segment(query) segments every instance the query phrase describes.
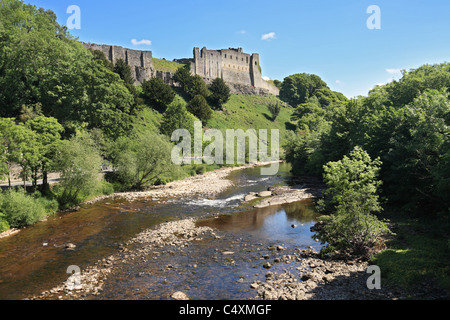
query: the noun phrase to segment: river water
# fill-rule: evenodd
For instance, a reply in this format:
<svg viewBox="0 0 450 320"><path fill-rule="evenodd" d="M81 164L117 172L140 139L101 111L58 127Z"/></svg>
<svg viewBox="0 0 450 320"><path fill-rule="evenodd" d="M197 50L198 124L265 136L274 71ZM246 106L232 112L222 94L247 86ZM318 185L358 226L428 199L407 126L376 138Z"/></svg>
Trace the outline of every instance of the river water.
<svg viewBox="0 0 450 320"><path fill-rule="evenodd" d="M250 289L250 283L256 280L263 280L267 270L262 267L268 254L272 260L276 255L287 254L298 248L314 247L318 251L321 246L311 238L310 228L315 222L317 215L310 200L302 201L293 204L256 209L242 203L244 196L250 192L266 191L269 186L288 184L290 166L282 163L278 176L260 176L260 168L256 167L232 172L229 177L234 183L233 187L212 198L198 198L194 197L138 200L133 202L104 200L93 205L82 207L79 211L57 215L24 230L15 235L0 240L0 299L23 299L53 288L67 279L67 266L78 265L82 270L101 259L117 252L119 245L146 229L155 227L164 222L191 217L199 218L198 225L213 227L220 236L219 240L207 240L194 242L180 254L169 250L155 259L131 261L114 272L105 283L103 292L94 299L168 299L174 291L183 291L193 299L247 299L255 297L255 292ZM295 265L274 264L271 270L282 272ZM64 249L66 243L76 244L75 250ZM274 246L284 246L282 253L270 249ZM231 256L220 255L226 250L234 252Z"/></svg>

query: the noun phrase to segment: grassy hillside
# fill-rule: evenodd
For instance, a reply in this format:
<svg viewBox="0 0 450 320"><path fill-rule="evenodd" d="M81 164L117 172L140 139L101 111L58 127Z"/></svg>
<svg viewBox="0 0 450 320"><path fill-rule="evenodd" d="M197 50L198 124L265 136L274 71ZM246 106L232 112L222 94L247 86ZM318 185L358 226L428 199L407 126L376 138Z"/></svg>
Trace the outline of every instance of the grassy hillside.
<svg viewBox="0 0 450 320"><path fill-rule="evenodd" d="M267 129L270 137L270 129L279 129L280 137L280 148L286 140L286 132L294 127L290 120L293 109L287 106L275 96L234 95L231 95L230 99L224 106L222 111L215 110L212 119L209 120L206 126L208 128L213 128L221 130L225 136L225 129L242 129L245 131L249 129L254 129L258 132L259 129ZM147 107L144 107L137 117L135 124L136 130L141 131L149 130L159 131L159 125L162 121L163 115L157 111ZM283 106L278 116L275 121L271 121L271 115L267 107L270 103L279 103ZM186 103L182 96L177 95L173 103Z"/></svg>
<svg viewBox="0 0 450 320"><path fill-rule="evenodd" d="M153 62L155 69L159 71L170 72L176 72L177 69L184 66L184 64L181 64L176 62L170 61L163 59L153 58Z"/></svg>
<svg viewBox="0 0 450 320"><path fill-rule="evenodd" d="M293 109L287 106L275 96L238 95L232 95L229 100L224 106L222 111L215 111L212 119L208 121L207 127L216 128L221 130L232 129L253 129L257 130L262 129L280 129L280 146L285 140L285 134L288 129L294 127L290 120ZM269 104L278 102L283 106L279 114L275 121L271 121L271 115L267 107Z"/></svg>

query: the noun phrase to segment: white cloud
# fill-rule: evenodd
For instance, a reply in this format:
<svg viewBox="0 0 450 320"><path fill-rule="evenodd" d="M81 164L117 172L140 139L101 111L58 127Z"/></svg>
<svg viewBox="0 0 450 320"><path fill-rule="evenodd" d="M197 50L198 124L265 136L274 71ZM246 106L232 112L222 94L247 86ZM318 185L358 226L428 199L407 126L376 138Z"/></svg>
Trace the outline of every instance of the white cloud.
<svg viewBox="0 0 450 320"><path fill-rule="evenodd" d="M266 76L265 76L263 76L262 79L266 81L272 80L268 77Z"/></svg>
<svg viewBox="0 0 450 320"><path fill-rule="evenodd" d="M342 81L338 80L336 80L335 83L338 84L343 84Z"/></svg>
<svg viewBox="0 0 450 320"><path fill-rule="evenodd" d="M271 33L264 34L262 35L261 40L270 40L275 39L276 34L274 33L276 32L269 32Z"/></svg>
<svg viewBox="0 0 450 320"><path fill-rule="evenodd" d="M131 42L134 46L143 45L150 45L153 43L149 40L144 39L139 41L136 39L132 39Z"/></svg>
<svg viewBox="0 0 450 320"><path fill-rule="evenodd" d="M238 31L238 34L245 34L248 32L245 30L242 30Z"/></svg>
<svg viewBox="0 0 450 320"><path fill-rule="evenodd" d="M392 75L397 75L401 74L401 69L397 69L393 68L394 69L386 69L386 72Z"/></svg>

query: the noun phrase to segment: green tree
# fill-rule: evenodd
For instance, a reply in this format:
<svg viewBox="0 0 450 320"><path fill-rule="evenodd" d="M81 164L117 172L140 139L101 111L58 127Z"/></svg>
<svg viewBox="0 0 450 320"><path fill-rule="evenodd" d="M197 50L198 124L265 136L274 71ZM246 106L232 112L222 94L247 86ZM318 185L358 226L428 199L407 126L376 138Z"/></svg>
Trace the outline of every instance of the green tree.
<svg viewBox="0 0 450 320"><path fill-rule="evenodd" d="M55 157L57 149L61 142L61 135L64 129L59 123L56 118L41 116L37 116L27 121L25 125L37 134L37 146L39 149L39 154L40 156L35 163L31 166L33 182L33 188L37 188L37 181L39 177L39 170L42 174L43 182L43 190L48 189L48 175L49 171L53 166L53 161Z"/></svg>
<svg viewBox="0 0 450 320"><path fill-rule="evenodd" d="M38 160L41 155L39 150L37 137L34 132L22 124L16 124L13 118L0 118L0 137L2 145L0 149L3 149L2 156L2 164L1 168L3 175L8 174L9 187L11 187L11 169L13 164L19 165L21 169L21 173L20 174L24 182L24 188L26 188L25 184L31 168Z"/></svg>
<svg viewBox="0 0 450 320"><path fill-rule="evenodd" d="M184 67L178 68L173 77L173 80L179 84L184 91L187 89L192 79L192 76L190 72L190 65L185 65Z"/></svg>
<svg viewBox="0 0 450 320"><path fill-rule="evenodd" d="M445 165L448 161L450 129L450 101L448 93L434 90L427 90L405 107L396 132L393 133L386 145L389 151L384 154L386 165L383 173L389 192L395 194L395 199L413 208L419 208L427 204L444 210L450 207L450 202L446 196L449 192L441 188L448 184L450 177Z"/></svg>
<svg viewBox="0 0 450 320"><path fill-rule="evenodd" d="M342 160L335 162L329 162L324 168L324 178L327 188L324 194L331 197L330 204L332 208L332 214L324 219L325 225L314 237L328 246L322 251L326 253L338 251L342 254L361 256L367 258L371 255L384 234L390 232L385 222L379 221L374 214L382 210L379 200L378 192L381 182L377 178L381 163L379 159L371 160L370 156L361 147L355 147L350 153L349 157L344 156Z"/></svg>
<svg viewBox="0 0 450 320"><path fill-rule="evenodd" d="M166 111L168 105L172 103L176 95L175 93L169 85L165 84L163 80L159 78L152 78L152 79L144 81L142 85L143 96L145 101L148 105L152 106L158 111L162 113Z"/></svg>
<svg viewBox="0 0 450 320"><path fill-rule="evenodd" d="M279 114L281 110L281 108L280 104L276 103L272 103L268 105L269 113L270 111L272 118L271 116L272 121L275 121Z"/></svg>
<svg viewBox="0 0 450 320"><path fill-rule="evenodd" d="M94 50L90 48L88 50L92 53L93 57L97 60L108 69L113 72L115 71L115 66L112 62L108 60L103 52L99 50ZM130 74L131 76L131 71Z"/></svg>
<svg viewBox="0 0 450 320"><path fill-rule="evenodd" d="M303 73L301 74L296 74L286 77L284 80L280 90L280 99L295 107L299 104L306 102L308 98L313 96L316 91L322 88L326 88L327 86L325 82L317 75Z"/></svg>
<svg viewBox="0 0 450 320"><path fill-rule="evenodd" d="M225 104L229 99L231 94L230 93L230 89L223 79L219 78L215 78L212 82L209 87L209 91L211 92L209 99L214 106L216 106L220 109L222 108L223 104Z"/></svg>
<svg viewBox="0 0 450 320"><path fill-rule="evenodd" d="M55 163L57 169L61 174L60 181L58 185L54 187L55 192L61 207L64 208L70 206L77 205L96 190L100 181L100 170L102 162L99 152L96 148L94 142L87 136L77 136L63 142L59 147Z"/></svg>
<svg viewBox="0 0 450 320"><path fill-rule="evenodd" d="M192 98L193 98L198 95L203 96L206 100L210 94L210 93L206 84L202 77L198 75L194 75L185 87L185 92Z"/></svg>
<svg viewBox="0 0 450 320"><path fill-rule="evenodd" d="M197 117L201 121L205 124L212 116L213 111L211 109L207 103L206 99L201 95L197 95L188 103L187 108L187 110Z"/></svg>
<svg viewBox="0 0 450 320"><path fill-rule="evenodd" d="M281 89L282 85L282 82L280 80L274 79L276 80L273 80L274 85L279 89Z"/></svg>
<svg viewBox="0 0 450 320"><path fill-rule="evenodd" d="M122 146L122 151L115 156L114 166L119 179L127 188L136 189L141 189L153 183L164 174L170 172L173 168L171 157L172 144L168 141L167 137L150 132L146 132L131 138L120 138L116 143Z"/></svg>
<svg viewBox="0 0 450 320"><path fill-rule="evenodd" d="M163 119L160 126L160 132L171 138L173 132L178 129L187 129L193 137L194 133L194 122L198 120L194 115L187 111L186 107L181 103L177 102L170 105L167 109L163 116Z"/></svg>
<svg viewBox="0 0 450 320"><path fill-rule="evenodd" d="M82 44L66 33L65 28L59 25L53 12L40 9L17 0L2 0L0 7L0 17L4 30L1 35L0 50L0 117L18 117L22 106L33 106L41 103L43 115L57 118L66 130L65 135L69 136L84 126L90 128L99 127L109 135L114 136L127 133L130 128L130 118L135 106L134 98L120 77L109 69L84 48Z"/></svg>
<svg viewBox="0 0 450 320"><path fill-rule="evenodd" d="M114 72L118 74L123 81L127 84L133 85L134 84L134 80L132 76L132 72L130 66L126 64L126 62L121 58L115 62L114 68Z"/></svg>

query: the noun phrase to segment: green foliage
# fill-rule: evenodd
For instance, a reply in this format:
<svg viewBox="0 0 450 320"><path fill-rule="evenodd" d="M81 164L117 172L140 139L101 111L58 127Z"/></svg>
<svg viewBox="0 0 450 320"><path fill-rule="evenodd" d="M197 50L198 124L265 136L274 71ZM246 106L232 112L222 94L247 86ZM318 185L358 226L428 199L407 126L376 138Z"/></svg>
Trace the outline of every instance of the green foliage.
<svg viewBox="0 0 450 320"><path fill-rule="evenodd" d="M114 66L114 72L118 74L123 81L127 84L131 84L132 85L134 84L134 80L132 76L131 66L127 65L126 62L121 58L116 61L116 62Z"/></svg>
<svg viewBox="0 0 450 320"><path fill-rule="evenodd" d="M168 105L172 103L176 95L172 88L163 82L163 80L159 78L152 78L152 79L144 81L142 85L142 94L146 103L154 107L158 111L162 113L166 110Z"/></svg>
<svg viewBox="0 0 450 320"><path fill-rule="evenodd" d="M197 95L193 97L193 99L188 103L187 108L187 110L195 116L201 121L202 121L204 125L210 119L211 119L213 111L211 109L207 103L206 99L201 95Z"/></svg>
<svg viewBox="0 0 450 320"><path fill-rule="evenodd" d="M93 193L97 189L100 179L100 168L102 160L94 143L90 137L86 135L84 136L76 136L61 144L56 159L56 167L61 173L60 183L53 189L62 208L79 204L81 202Z"/></svg>
<svg viewBox="0 0 450 320"><path fill-rule="evenodd" d="M43 115L56 118L65 127L67 137L86 124L90 128L99 127L107 134L114 137L121 134L126 134L130 129L130 116L135 106L134 97L119 76L113 72L79 42L66 33L66 29L58 24L54 12L41 10L17 0L3 1L0 6L0 20L5 29L0 39L0 51L2 58L0 62L0 117L19 117L22 106L33 106L41 103Z"/></svg>
<svg viewBox="0 0 450 320"><path fill-rule="evenodd" d="M374 214L365 214L359 211L356 203L352 203L346 208L352 211L339 211L332 215L323 217L324 226L319 232L312 237L319 240L323 243L327 243L327 245L322 251L323 254L337 253L343 256L360 257L367 259L371 257L374 253L382 247L382 236L390 232L385 222L380 221Z"/></svg>
<svg viewBox="0 0 450 320"><path fill-rule="evenodd" d="M3 214L3 217L0 216L0 220L5 219L11 228L19 228L31 225L37 222L46 216L55 212L57 208L57 202L40 197L34 197L25 193L22 189L16 190L7 190L0 194L0 210Z"/></svg>
<svg viewBox="0 0 450 320"><path fill-rule="evenodd" d="M195 76L192 76L187 84L184 88L185 92L192 98L199 95L203 97L203 98L207 98L210 94L210 93L206 84L202 77L198 75L193 75Z"/></svg>
<svg viewBox="0 0 450 320"><path fill-rule="evenodd" d="M327 243L324 253L339 251L339 253L368 258L372 253L381 240L381 236L390 232L386 224L378 219L373 213L381 211L377 193L377 189L381 184L377 177L381 163L379 159L371 160L368 154L359 147L355 147L350 153L349 157L345 156L342 160L335 162L329 162L324 168L324 180L327 185L325 195L331 196L330 204L333 212L330 216L323 219L325 224L314 237L323 243Z"/></svg>
<svg viewBox="0 0 450 320"><path fill-rule="evenodd" d="M108 69L113 72L115 71L115 67L113 63L107 59L105 55L102 51L98 50L94 50L90 48L91 49L88 49L92 54L94 58L95 59L97 60Z"/></svg>
<svg viewBox="0 0 450 320"><path fill-rule="evenodd" d="M417 69L413 69L408 72L403 70L403 77L398 81L394 81L388 84L385 89L389 100L392 106L403 106L410 103L422 93L428 89L433 89L438 90L450 88L450 64L448 63L431 65L427 64L422 66Z"/></svg>
<svg viewBox="0 0 450 320"><path fill-rule="evenodd" d="M215 78L217 79L214 79L209 87L209 92L210 90L211 94L209 97L210 102L211 101L212 105L216 106L218 109L222 109L223 104L225 104L229 99L231 94L230 93L230 89L223 79L219 78Z"/></svg>
<svg viewBox="0 0 450 320"><path fill-rule="evenodd" d="M7 220L6 221L6 217L0 212L0 233L6 231L10 229L10 226Z"/></svg>
<svg viewBox="0 0 450 320"><path fill-rule="evenodd" d="M283 146L285 150L285 157L286 161L292 164L292 173L295 175L319 175L323 169L323 164L326 160L323 156L321 152L319 152L321 144L321 134L315 132L308 134L297 134L292 132L288 132Z"/></svg>
<svg viewBox="0 0 450 320"><path fill-rule="evenodd" d="M281 86L280 95L280 99L288 103L292 106L297 106L298 104L305 103L309 97L312 97L316 91L322 88L327 88L326 84L321 78L316 75L303 73L301 74L296 74L286 77L283 82Z"/></svg>
<svg viewBox="0 0 450 320"><path fill-rule="evenodd" d="M450 112L448 91L450 74L450 63L431 66L426 65L409 72L404 72L401 80L377 87L370 92L368 96L348 101L336 93L323 88L316 90L313 97L309 97L305 103L298 104L291 120L297 122L300 137L289 142L286 149L289 160L294 164L293 172L302 172L304 168L314 168L318 170L310 173L320 175L322 166L329 161L337 161L347 154L356 146L362 146L372 158L380 157L383 163L380 172L380 178L384 182L383 195L389 198L389 204L401 205L405 211L416 211L425 206L429 207L431 212L449 213L449 144L449 116Z"/></svg>
<svg viewBox="0 0 450 320"><path fill-rule="evenodd" d="M446 208L450 207L448 183L450 176L448 170L448 161L450 129L450 98L448 92L427 91L420 95L404 108L403 119L399 124L398 130L394 132L389 142L390 151L385 156L388 165L385 172L386 183L393 183L397 185L396 200L407 201L412 205L419 206L425 202L433 201L439 206ZM398 185L394 182L401 179L402 183ZM394 192L390 187L388 192Z"/></svg>
<svg viewBox="0 0 450 320"><path fill-rule="evenodd" d="M275 86L279 89L281 89L282 86L282 82L279 80L276 79L272 81Z"/></svg>
<svg viewBox="0 0 450 320"><path fill-rule="evenodd" d="M171 137L173 132L178 129L186 129L190 132L191 136L194 136L194 122L198 120L194 115L187 111L186 106L180 102L176 102L169 106L163 116L163 119L160 126L161 133L165 134L166 136Z"/></svg>
<svg viewBox="0 0 450 320"><path fill-rule="evenodd" d="M2 175L9 174L11 166L14 163L20 166L21 170L20 174L25 182L29 174L32 167L36 165L39 160L42 156L41 151L39 147L37 134L32 130L22 124L16 124L12 118L0 118L0 136L2 144L0 148L4 150L1 156L3 165L0 168Z"/></svg>
<svg viewBox="0 0 450 320"><path fill-rule="evenodd" d="M210 93L206 84L202 77L198 75L191 75L190 70L190 65L185 66L180 68L174 73L173 80L178 83L179 83L183 91L187 94L190 99L194 98L196 95L200 95L205 98L209 97Z"/></svg>
<svg viewBox="0 0 450 320"><path fill-rule="evenodd" d="M116 140L116 150L118 150L114 156L114 162L115 172L120 182L126 187L132 189L141 189L154 183L159 177L165 173L170 172L173 167L171 159L171 154L172 146L167 137L150 132L146 132L135 137L127 138L123 137Z"/></svg>
<svg viewBox="0 0 450 320"><path fill-rule="evenodd" d="M272 116L272 121L275 121L279 114L281 109L281 106L278 104L269 104L268 107L268 109Z"/></svg>
<svg viewBox="0 0 450 320"><path fill-rule="evenodd" d="M190 65L185 65L184 67L178 68L176 72L174 73L173 80L179 84L185 92L192 78L192 76L190 72Z"/></svg>
<svg viewBox="0 0 450 320"><path fill-rule="evenodd" d="M337 211L341 206L345 206L348 201L355 201L359 202L359 207L364 213L377 212L381 210L378 200L377 192L382 183L377 178L381 163L380 159L371 160L370 156L361 147L355 147L350 153L349 157L344 156L342 160L335 162L330 162L324 166L324 181L327 185L327 189L324 194L332 196L331 204L336 206Z"/></svg>
<svg viewBox="0 0 450 320"><path fill-rule="evenodd" d="M34 162L29 165L32 172L33 186L36 190L40 170L42 172L44 189L46 188L48 183L47 178L48 171L53 167L53 161L58 147L61 142L61 135L64 129L58 122L57 119L43 116L37 116L25 122L27 126L37 134L36 144L37 142L38 153L39 157Z"/></svg>

